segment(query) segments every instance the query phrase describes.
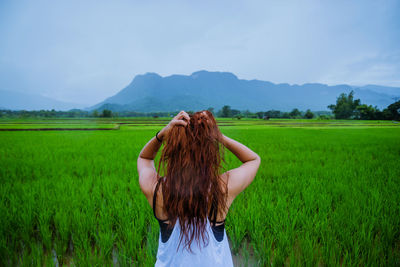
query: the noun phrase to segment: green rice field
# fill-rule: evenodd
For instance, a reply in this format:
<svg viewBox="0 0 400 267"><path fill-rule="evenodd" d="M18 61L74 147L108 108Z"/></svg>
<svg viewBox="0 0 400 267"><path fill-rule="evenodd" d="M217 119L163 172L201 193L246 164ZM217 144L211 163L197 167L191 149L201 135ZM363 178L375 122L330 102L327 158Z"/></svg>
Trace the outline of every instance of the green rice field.
<svg viewBox="0 0 400 267"><path fill-rule="evenodd" d="M385 121L294 120L219 119L220 130L226 135L246 145L261 156L261 165L254 182L234 201L227 216L226 229L235 263L239 266L400 266L400 123ZM139 186L136 162L139 152L149 139L168 122L168 118L115 118L105 119L0 119L0 266L154 266L158 243L159 226ZM241 162L226 150L225 170L237 167Z"/></svg>

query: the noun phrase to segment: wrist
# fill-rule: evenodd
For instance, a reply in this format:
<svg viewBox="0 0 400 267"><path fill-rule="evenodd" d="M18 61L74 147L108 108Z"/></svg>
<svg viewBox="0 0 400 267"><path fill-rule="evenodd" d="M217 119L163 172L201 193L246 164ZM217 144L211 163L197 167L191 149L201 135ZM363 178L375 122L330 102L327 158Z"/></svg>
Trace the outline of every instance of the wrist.
<svg viewBox="0 0 400 267"><path fill-rule="evenodd" d="M161 130L159 131L157 136L162 140L163 140L166 134L167 129L166 131L167 126L166 126Z"/></svg>
<svg viewBox="0 0 400 267"><path fill-rule="evenodd" d="M221 144L222 143L224 146L225 144L226 136L223 134L221 134L221 136L219 140Z"/></svg>
<svg viewBox="0 0 400 267"><path fill-rule="evenodd" d="M160 131L158 131L155 136L155 138L156 138L158 142L162 143L163 139L161 138L163 137L159 135Z"/></svg>

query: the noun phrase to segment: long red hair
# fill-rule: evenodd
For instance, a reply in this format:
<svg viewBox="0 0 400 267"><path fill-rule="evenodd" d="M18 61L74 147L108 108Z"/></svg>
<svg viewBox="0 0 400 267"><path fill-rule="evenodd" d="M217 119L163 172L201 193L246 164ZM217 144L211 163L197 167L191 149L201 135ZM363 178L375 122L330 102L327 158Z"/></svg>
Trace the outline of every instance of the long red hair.
<svg viewBox="0 0 400 267"><path fill-rule="evenodd" d="M221 178L220 173L224 159L224 147L220 142L222 135L211 112L205 110L190 114L190 123L186 126L174 126L169 132L164 141L164 145L158 167L158 174L162 170L164 174L165 178L159 177L159 182L162 186L163 206L164 212L168 217L170 228L179 220L181 233L179 245L184 241L184 247L188 247L191 252L191 245L194 239L199 243L201 238L204 243L209 241L205 231L207 220L216 221L218 213L226 210L227 185Z"/></svg>

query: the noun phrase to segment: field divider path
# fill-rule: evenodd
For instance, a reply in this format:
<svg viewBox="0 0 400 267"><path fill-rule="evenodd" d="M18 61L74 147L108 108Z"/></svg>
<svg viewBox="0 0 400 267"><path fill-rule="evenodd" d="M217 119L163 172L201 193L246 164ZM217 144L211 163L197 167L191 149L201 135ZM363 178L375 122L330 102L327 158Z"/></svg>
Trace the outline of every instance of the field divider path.
<svg viewBox="0 0 400 267"><path fill-rule="evenodd" d="M118 123L112 128L107 128L103 127L97 128L0 128L0 131L91 131L110 130L119 130L120 128L120 123Z"/></svg>

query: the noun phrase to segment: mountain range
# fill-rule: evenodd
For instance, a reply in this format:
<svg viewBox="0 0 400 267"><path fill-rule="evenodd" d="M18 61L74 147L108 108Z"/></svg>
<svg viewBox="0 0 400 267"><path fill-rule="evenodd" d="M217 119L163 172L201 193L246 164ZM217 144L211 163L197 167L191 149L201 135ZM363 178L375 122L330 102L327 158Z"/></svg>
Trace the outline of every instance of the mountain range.
<svg viewBox="0 0 400 267"><path fill-rule="evenodd" d="M376 106L381 109L385 108L400 96L400 88L375 85L368 85L359 87L344 84L331 86L319 83L308 83L301 85L294 84L290 85L286 83L275 84L267 81L238 79L234 74L227 72L211 72L202 70L188 75L174 75L163 77L155 73L148 73L136 76L130 84L116 94L87 109L89 110L109 108L114 111L129 111L150 112L184 110L199 110L211 107L217 110L228 104L234 109L256 111L264 111L274 109L284 111L288 111L294 108L302 110L310 109L316 111L328 110L327 106L336 102L336 98L342 93L349 93L354 89L354 97L360 99L361 103Z"/></svg>
<svg viewBox="0 0 400 267"><path fill-rule="evenodd" d="M78 104L60 101L47 97L37 94L21 92L0 89L0 109L21 110L49 110L53 109L58 110L69 110L75 108L84 108L83 104Z"/></svg>
<svg viewBox="0 0 400 267"><path fill-rule="evenodd" d="M232 109L247 110L254 112L272 110L290 111L294 108L301 110L311 109L313 111L321 111L328 110L327 106L336 102L336 98L342 93L348 93L354 89L354 97L360 99L361 103L376 106L380 109L386 108L390 104L400 99L400 88L376 85L356 86L344 84L330 86L322 83L306 83L302 85L283 83L276 84L268 81L240 79L232 73L226 72L211 72L203 70L195 72L190 75L174 75L163 77L155 73L148 73L135 76L131 83L116 94L93 106L84 109L89 111L107 109L114 111L129 111L148 112L167 111L190 110L194 111L213 107L216 111L228 104ZM2 90L0 89L0 109L24 110L35 110L46 109L67 110L75 108L84 108L83 105L63 102L38 95Z"/></svg>

